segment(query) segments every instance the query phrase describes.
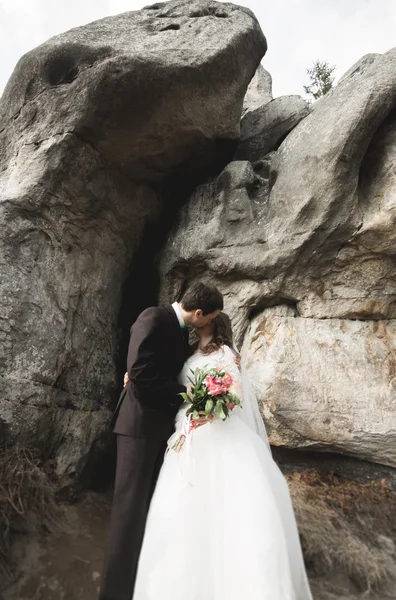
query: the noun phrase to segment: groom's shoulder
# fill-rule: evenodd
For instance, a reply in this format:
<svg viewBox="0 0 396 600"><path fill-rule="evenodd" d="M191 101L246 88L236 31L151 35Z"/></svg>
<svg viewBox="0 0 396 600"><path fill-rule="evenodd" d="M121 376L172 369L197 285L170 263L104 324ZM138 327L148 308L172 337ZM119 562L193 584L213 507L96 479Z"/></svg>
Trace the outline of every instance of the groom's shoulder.
<svg viewBox="0 0 396 600"><path fill-rule="evenodd" d="M169 313L169 306L151 306L153 307L148 307L141 312L135 322L135 323L140 322L140 323L144 322L149 323L161 323L165 319L166 319Z"/></svg>
<svg viewBox="0 0 396 600"><path fill-rule="evenodd" d="M152 306L145 309L140 313L139 318L142 317L158 317L165 316L167 315L169 311L169 307L167 306Z"/></svg>

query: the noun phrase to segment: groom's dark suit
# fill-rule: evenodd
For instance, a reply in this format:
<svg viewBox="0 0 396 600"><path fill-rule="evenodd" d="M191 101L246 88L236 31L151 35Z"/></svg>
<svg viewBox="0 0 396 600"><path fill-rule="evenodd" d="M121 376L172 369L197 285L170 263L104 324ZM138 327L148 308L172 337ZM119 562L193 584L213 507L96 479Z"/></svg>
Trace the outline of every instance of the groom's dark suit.
<svg viewBox="0 0 396 600"><path fill-rule="evenodd" d="M114 431L117 435L117 468L108 542L108 550L101 581L99 600L131 600L145 524L150 501L162 463L168 437L173 433L175 416L183 401L179 393L187 390L177 382L177 377L188 355L188 330L181 328L174 309L171 305L164 307L151 307L142 312L131 329L127 363L129 381L121 394L114 416L115 425Z"/></svg>

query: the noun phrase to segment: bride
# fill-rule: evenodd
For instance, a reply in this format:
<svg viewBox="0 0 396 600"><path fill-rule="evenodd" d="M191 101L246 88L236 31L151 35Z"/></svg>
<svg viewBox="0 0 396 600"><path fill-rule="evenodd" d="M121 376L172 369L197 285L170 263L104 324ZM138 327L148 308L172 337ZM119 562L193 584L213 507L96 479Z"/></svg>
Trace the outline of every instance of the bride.
<svg viewBox="0 0 396 600"><path fill-rule="evenodd" d="M180 373L179 379L187 388L192 370L205 367L221 367L232 375L236 392L242 405L235 407L225 421L217 418L210 421L201 418L196 429L191 432L178 452L171 448L186 423L187 402L182 405L177 415L175 432L168 442L168 449L150 505L138 568L133 600L281 600L312 600L294 513L287 483L272 456L265 429L253 390L244 369L240 373L235 362L236 352L233 348L230 320L223 312L211 323L197 331L200 339Z"/></svg>

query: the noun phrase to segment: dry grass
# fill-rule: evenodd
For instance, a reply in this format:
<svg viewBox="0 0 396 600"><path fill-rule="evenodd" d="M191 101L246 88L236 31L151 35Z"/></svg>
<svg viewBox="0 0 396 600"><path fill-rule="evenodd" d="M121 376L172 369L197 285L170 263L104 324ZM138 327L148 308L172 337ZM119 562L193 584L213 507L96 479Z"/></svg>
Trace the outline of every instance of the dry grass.
<svg viewBox="0 0 396 600"><path fill-rule="evenodd" d="M322 476L313 469L305 472L297 472L286 476L293 501L307 567L315 575L325 575L330 579L332 572L344 572L353 583L362 591L378 590L394 581L396 587L396 494L387 487L386 481L363 484L331 475Z"/></svg>
<svg viewBox="0 0 396 600"><path fill-rule="evenodd" d="M299 528L306 564L311 576L328 581L330 586L342 572L366 597L373 590L381 590L392 582L396 590L396 494L387 487L386 481L363 484L331 475L320 475L315 469L286 475ZM19 534L67 531L69 527L65 507L56 500L57 481L49 464L43 464L35 450L20 447L0 448L0 576L10 579L16 565L12 563L11 553L12 541ZM375 594L377 600L384 596Z"/></svg>
<svg viewBox="0 0 396 600"><path fill-rule="evenodd" d="M15 567L11 555L12 540L15 535L34 532L48 532L60 530L64 523L64 512L62 507L57 504L55 497L56 488L50 467L43 464L35 450L22 447L0 447L0 574L6 579L11 579Z"/></svg>

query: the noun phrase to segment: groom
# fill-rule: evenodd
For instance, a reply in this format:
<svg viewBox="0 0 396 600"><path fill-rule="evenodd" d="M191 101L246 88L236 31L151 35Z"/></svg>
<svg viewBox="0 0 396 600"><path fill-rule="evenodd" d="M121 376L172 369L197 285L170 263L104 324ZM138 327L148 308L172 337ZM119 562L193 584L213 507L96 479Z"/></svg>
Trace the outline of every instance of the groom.
<svg viewBox="0 0 396 600"><path fill-rule="evenodd" d="M148 509L166 449L166 442L173 432L175 416L183 401L179 393L187 391L185 387L177 382L177 378L188 356L188 325L197 328L203 327L215 318L223 308L222 294L214 287L196 282L185 292L180 302L164 307L151 307L141 312L131 329L127 360L128 381L121 395L113 418L115 422L114 431L117 435L117 465L106 560L101 578L99 600L131 600Z"/></svg>

